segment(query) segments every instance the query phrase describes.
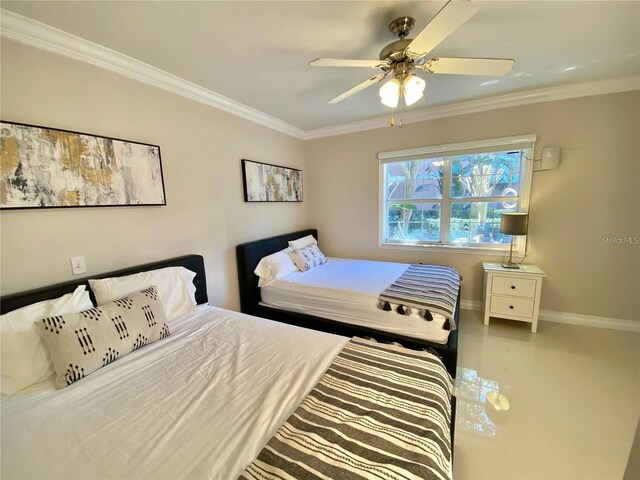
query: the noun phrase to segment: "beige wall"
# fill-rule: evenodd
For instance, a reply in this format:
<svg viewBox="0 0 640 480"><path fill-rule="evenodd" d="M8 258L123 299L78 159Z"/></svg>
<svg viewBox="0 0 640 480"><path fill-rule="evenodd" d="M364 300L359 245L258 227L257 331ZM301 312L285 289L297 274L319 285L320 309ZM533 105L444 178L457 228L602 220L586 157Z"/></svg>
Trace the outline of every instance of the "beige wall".
<svg viewBox="0 0 640 480"><path fill-rule="evenodd" d="M306 227L309 203L247 204L243 202L241 160L245 158L301 168L307 176L303 142L223 112L86 64L3 40L1 62L1 119L103 135L160 145L167 202L167 207L134 207L0 211L1 245L1 293L5 294L71 279L70 256L85 255L89 275L188 253L197 253L205 256L210 302L220 306L235 308L239 306L234 246L241 242Z"/></svg>
<svg viewBox="0 0 640 480"><path fill-rule="evenodd" d="M497 110L406 125L402 128L388 128L309 141L309 203L311 224L318 228L325 253L335 256L414 262L430 262L450 265L458 269L463 276L463 300L482 301L482 261L500 259L478 255L382 249L377 246L378 186L377 152L531 133L537 134L536 159L544 146L559 146L563 149L560 169L534 173L531 200L530 235L530 252L526 261L538 264L548 275L543 285L541 309L621 319L640 320L640 245L605 245L602 237L640 236L640 92L590 97Z"/></svg>
<svg viewBox="0 0 640 480"><path fill-rule="evenodd" d="M640 476L640 421L639 419L634 437L625 471L624 473L623 480L637 480Z"/></svg>
<svg viewBox="0 0 640 480"><path fill-rule="evenodd" d="M211 302L231 309L238 306L234 247L237 243L310 226L319 228L323 249L332 256L441 263L457 267L463 275L463 300L482 300L482 261L498 259L479 255L387 250L377 247L378 177L377 153L382 151L528 133L538 134L536 157L543 146L559 145L562 149L562 162L559 170L535 173L531 198L530 253L526 261L538 263L549 275L544 284L541 309L624 319L640 320L640 245L603 245L602 237L640 236L640 92L582 98L492 111L304 142L206 106L86 64L2 40L0 108L2 119L93 133L161 145L167 207L104 208L0 211L0 292L4 294L71 279L69 257L84 254L90 274L191 252L205 255ZM247 158L304 169L305 201L299 204L247 204L242 201L240 158Z"/></svg>

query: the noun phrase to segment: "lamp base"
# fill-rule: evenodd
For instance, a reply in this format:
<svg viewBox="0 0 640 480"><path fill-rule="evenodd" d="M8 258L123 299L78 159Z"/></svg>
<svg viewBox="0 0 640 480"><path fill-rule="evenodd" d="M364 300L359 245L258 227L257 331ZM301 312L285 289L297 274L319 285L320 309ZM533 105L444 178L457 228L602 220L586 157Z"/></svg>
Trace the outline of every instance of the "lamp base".
<svg viewBox="0 0 640 480"><path fill-rule="evenodd" d="M511 238L510 249L509 258L507 262L506 263L502 263L501 266L506 269L520 269L520 266L512 261L513 257L513 253L514 239L512 234Z"/></svg>
<svg viewBox="0 0 640 480"><path fill-rule="evenodd" d="M502 411L506 411L510 409L510 404L507 398L503 395L498 392L488 392L486 395L487 402L494 407L495 410Z"/></svg>
<svg viewBox="0 0 640 480"><path fill-rule="evenodd" d="M505 263L503 263L500 265L504 268L509 269L520 269L520 265L515 263L509 262Z"/></svg>

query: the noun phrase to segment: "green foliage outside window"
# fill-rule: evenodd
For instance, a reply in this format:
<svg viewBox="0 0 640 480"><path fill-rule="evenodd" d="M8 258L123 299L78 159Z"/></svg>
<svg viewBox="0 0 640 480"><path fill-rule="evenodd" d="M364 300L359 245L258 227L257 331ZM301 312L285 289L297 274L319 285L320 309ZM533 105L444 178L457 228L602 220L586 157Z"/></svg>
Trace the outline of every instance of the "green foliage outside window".
<svg viewBox="0 0 640 480"><path fill-rule="evenodd" d="M441 237L440 203L436 200L444 196L444 163L449 160L451 169L450 188L450 211L448 239L450 243L507 243L509 238L499 233L500 214L506 211L515 211L516 201L510 202L507 197L517 197L520 171L521 151L511 152L498 152L456 156L448 159L419 160L396 162L387 165L387 200L403 199L399 202L388 204L387 229L387 240L438 242ZM478 201L486 197L497 197L501 201ZM422 199L422 202L411 203L410 199Z"/></svg>

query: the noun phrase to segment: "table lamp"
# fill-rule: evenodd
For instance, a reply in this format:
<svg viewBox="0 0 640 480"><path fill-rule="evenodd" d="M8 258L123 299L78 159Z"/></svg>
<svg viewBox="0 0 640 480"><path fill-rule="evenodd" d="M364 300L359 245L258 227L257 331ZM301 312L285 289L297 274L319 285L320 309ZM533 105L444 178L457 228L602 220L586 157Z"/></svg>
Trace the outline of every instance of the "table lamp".
<svg viewBox="0 0 640 480"><path fill-rule="evenodd" d="M528 230L528 213L502 213L500 225L500 233L511 235L510 254L508 262L500 264L503 268L514 269L518 269L521 267L517 264L513 263L512 259L514 240L513 235L526 235Z"/></svg>

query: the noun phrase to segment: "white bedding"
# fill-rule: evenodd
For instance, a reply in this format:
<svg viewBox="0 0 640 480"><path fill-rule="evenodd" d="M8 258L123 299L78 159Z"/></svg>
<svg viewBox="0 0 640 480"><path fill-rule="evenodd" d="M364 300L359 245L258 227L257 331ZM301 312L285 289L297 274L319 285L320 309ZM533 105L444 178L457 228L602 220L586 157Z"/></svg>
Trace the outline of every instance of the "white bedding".
<svg viewBox="0 0 640 480"><path fill-rule="evenodd" d="M378 296L408 268L410 264L335 258L328 258L328 262L304 272L295 272L277 279L260 289L263 304L272 307L309 314L350 324L357 325L443 344L447 342L449 331L442 328L445 319L442 315L434 314L434 321L427 322L416 313L407 316L401 315L394 311L385 311L377 308Z"/></svg>
<svg viewBox="0 0 640 480"><path fill-rule="evenodd" d="M40 384L15 396L0 400L1 426L2 479L19 478L203 478L234 479L256 455L314 386L348 339L211 307L201 307L197 312L171 323L171 336L132 353L66 388L55 391L52 382Z"/></svg>

